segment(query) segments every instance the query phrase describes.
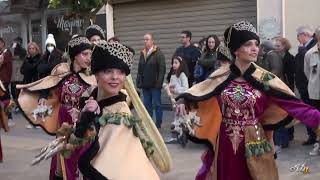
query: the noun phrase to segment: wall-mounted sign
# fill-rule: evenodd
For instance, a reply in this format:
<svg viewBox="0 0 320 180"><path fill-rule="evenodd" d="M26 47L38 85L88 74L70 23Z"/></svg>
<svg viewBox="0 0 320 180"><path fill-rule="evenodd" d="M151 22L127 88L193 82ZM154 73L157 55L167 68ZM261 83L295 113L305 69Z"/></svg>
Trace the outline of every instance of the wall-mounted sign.
<svg viewBox="0 0 320 180"><path fill-rule="evenodd" d="M0 27L0 35L1 37L5 35L5 34L16 33L17 33L16 29L12 26L11 25L7 25L7 26Z"/></svg>
<svg viewBox="0 0 320 180"><path fill-rule="evenodd" d="M57 28L62 30L63 31L69 31L71 35L72 33L74 28L82 28L83 26L84 20L82 19L65 19L65 16L58 16L60 17L55 17L54 21L56 25Z"/></svg>
<svg viewBox="0 0 320 180"><path fill-rule="evenodd" d="M69 16L68 9L57 9L59 10L50 11L47 16L47 23L48 33L49 33L53 34L56 41L57 47L62 50L66 47L68 41L71 39L72 35L77 34L84 34L85 28L86 28L86 24L84 18L77 16L78 17L73 16Z"/></svg>
<svg viewBox="0 0 320 180"><path fill-rule="evenodd" d="M262 20L259 29L259 34L262 39L270 40L281 35L281 26L279 21L274 17L270 17Z"/></svg>

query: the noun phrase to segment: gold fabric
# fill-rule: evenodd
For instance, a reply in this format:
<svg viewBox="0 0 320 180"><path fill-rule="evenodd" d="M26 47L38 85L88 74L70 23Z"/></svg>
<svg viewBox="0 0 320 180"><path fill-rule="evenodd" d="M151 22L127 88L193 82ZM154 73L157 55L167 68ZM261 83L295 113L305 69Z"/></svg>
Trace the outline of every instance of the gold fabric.
<svg viewBox="0 0 320 180"><path fill-rule="evenodd" d="M50 75L44 78L29 84L21 84L16 86L17 89L21 89L20 93L17 100L18 105L25 115L30 122L35 125L39 125L48 133L52 135L56 133L58 126L58 119L60 104L59 97L57 93L57 89L56 87L66 76L71 74L70 67L68 63L60 63L53 69ZM50 89L50 95L48 98L48 105L52 106L53 111L51 115L47 117L45 121L35 120L32 115L32 111L37 108L38 104L39 97L40 95L39 90L43 90L46 89ZM96 86L97 85L95 77L94 75L89 76L83 73L79 73L80 78L84 81L92 86Z"/></svg>
<svg viewBox="0 0 320 180"><path fill-rule="evenodd" d="M132 129L130 129L123 124L120 125L108 124L100 128L99 135L99 140L100 148L97 154L91 163L95 169L97 169L101 174L110 179L119 180L130 180L134 179L145 180L156 180L160 179L148 158L147 157L138 137L134 136ZM126 113L131 114L130 110L126 102L119 102L111 106L105 107L103 110L103 114L108 113L117 113L122 112Z"/></svg>
<svg viewBox="0 0 320 180"><path fill-rule="evenodd" d="M138 117L142 120L141 128L145 129L146 133L145 135L147 139L151 140L153 142L154 152L151 156L150 158L154 163L159 170L163 173L169 172L172 166L172 162L171 157L167 148L160 134L155 125L155 124L147 111L136 91L132 80L131 75L129 75L126 79L124 86L130 98Z"/></svg>
<svg viewBox="0 0 320 180"><path fill-rule="evenodd" d="M20 84L15 87L18 89L26 89L29 91L35 91L52 88L53 87L57 85L63 78L72 73L70 69L70 67L68 63L60 63L53 69L50 75L37 81L27 84ZM96 80L94 75L89 76L83 73L79 73L79 75L83 81L84 80L87 84L93 85L91 86L96 86L97 84Z"/></svg>

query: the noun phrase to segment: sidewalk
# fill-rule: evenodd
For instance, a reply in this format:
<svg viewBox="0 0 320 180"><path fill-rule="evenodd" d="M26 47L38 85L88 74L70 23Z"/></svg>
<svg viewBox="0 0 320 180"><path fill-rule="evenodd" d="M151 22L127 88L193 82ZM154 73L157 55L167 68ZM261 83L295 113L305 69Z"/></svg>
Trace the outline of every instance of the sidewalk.
<svg viewBox="0 0 320 180"><path fill-rule="evenodd" d="M30 163L35 155L39 152L40 148L55 137L46 135L41 129L26 129L27 121L23 119L21 115L17 114L13 117L15 117L16 126L8 134L1 132L1 137L4 154L4 163L0 164L0 180L44 180L48 179L50 161L45 161L36 166L30 166ZM308 156L308 152L313 148L311 146L305 147L301 145L302 141L306 138L306 131L304 125L298 125L295 130L295 140L290 145L289 149L282 149L282 152L278 156L277 164L279 168L280 180L320 180L320 156L312 157ZM203 146L189 143L185 149L180 146L171 144L167 145L173 160L173 168L169 173L160 175L162 180L193 180L201 164L200 158L204 148ZM289 168L298 162L302 162L305 158L311 158L307 164L310 167L311 173L307 175L303 175L289 172ZM169 136L169 127L173 116L173 112L165 111L164 116L164 123L160 133L165 137Z"/></svg>

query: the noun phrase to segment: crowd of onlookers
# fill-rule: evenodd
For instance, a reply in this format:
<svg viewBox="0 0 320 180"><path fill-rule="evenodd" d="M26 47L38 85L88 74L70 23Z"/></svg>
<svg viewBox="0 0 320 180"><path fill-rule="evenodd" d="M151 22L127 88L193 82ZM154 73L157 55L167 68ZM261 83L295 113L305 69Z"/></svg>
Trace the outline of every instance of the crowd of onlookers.
<svg viewBox="0 0 320 180"><path fill-rule="evenodd" d="M270 41L262 41L258 60L257 64L278 76L282 80L289 86L292 91L296 89L300 96L300 97L305 103L320 109L320 58L319 54L320 42L320 28L313 30L307 26L302 26L297 29L297 39L299 43L298 50L296 55L293 55L288 51L292 48L288 39L280 37ZM289 147L289 143L294 137L294 127L289 128L282 128L276 131L274 137L277 151L280 152L280 147L285 148ZM302 145L311 145L315 144L313 151L310 152L310 155L319 155L319 146L317 142L317 135L313 129L307 127L308 139ZM289 116L285 119L292 120L293 118Z"/></svg>
<svg viewBox="0 0 320 180"><path fill-rule="evenodd" d="M320 42L320 28L313 30L307 26L302 26L297 29L297 39L299 43L297 54L293 55L288 51L292 48L288 38L279 37L261 42L259 56L256 64L278 76L293 91L297 90L302 100L306 103L320 109L320 52L319 54ZM189 31L182 31L180 35L181 41L181 46L177 48L173 54L171 68L166 78L170 92L175 97L193 85L204 80L224 62L231 63L233 59L219 58L217 50L221 44L219 38L214 34L202 39L198 42L192 43L192 33ZM155 45L152 34L149 33L144 36L145 48L141 53L139 63L137 77L137 87L142 89L144 103L151 116L153 115L153 107L155 110L157 128L161 128L162 117L161 102L161 95L162 83L165 77L165 59L159 47ZM294 127L287 128L283 127L275 131L274 136L274 140L276 147L276 151L280 152L281 148L288 148L290 141L294 139ZM313 129L306 127L308 135L308 139L302 145L311 145L315 144L315 148L309 153L312 155L320 154L319 146L317 143L317 135ZM288 116L284 121L292 121L294 117ZM166 142L175 142L175 139L171 138Z"/></svg>
<svg viewBox="0 0 320 180"><path fill-rule="evenodd" d="M37 43L31 41L27 46L27 51L22 45L22 38L18 37L14 39L14 40L7 50L6 43L3 38L0 38L0 79L8 91L13 90L12 86L13 82L11 82L12 76L16 76L18 74L12 74L13 66L13 59L15 58L23 62L20 68L20 73L24 76L20 83L30 83L40 79L50 74L51 70L59 63L63 62L62 51L56 48L56 43L53 35L49 34L46 40L45 44L46 48L43 52ZM1 98L2 101L7 101L12 97L9 97L16 94L9 91L6 95ZM12 118L11 112L9 112L8 117L9 120L7 124L14 127L15 123ZM27 128L33 128L33 125L27 125Z"/></svg>
<svg viewBox="0 0 320 180"><path fill-rule="evenodd" d="M198 42L192 44L192 34L189 30L180 32L181 46L177 48L172 56L170 71L166 73L166 64L165 57L160 48L156 43L152 34L148 33L143 36L145 47L141 50L138 67L136 81L136 86L142 90L143 101L149 114L152 116L155 109L156 126L160 129L162 123L161 92L164 82L167 81L170 94L175 98L191 86L204 80L223 63L232 63L232 58L226 55L220 57L218 50L223 45L217 35L210 35L202 39ZM287 84L292 91L298 90L301 99L306 103L320 109L320 29L318 27L314 32L309 26L302 26L297 29L297 38L299 44L298 51L296 55L292 55L289 50L292 48L288 39L281 37L261 42L259 56L256 63L260 66L276 75ZM6 42L0 37L0 79L7 88L11 82L12 70L12 58L17 57L23 61L20 71L23 76L23 83L28 83L33 82L50 74L51 70L59 63L64 61L62 52L56 47L56 43L53 35L49 34L45 43L45 50L42 51L38 44L34 42L29 43L26 51L22 46L22 39L19 37L14 40L8 49L6 49ZM285 148L289 147L289 142L294 139L294 127L288 128L283 127L275 131L274 139L278 153L281 148ZM302 145L311 145L317 143L317 136L313 129L307 127L308 138ZM319 146L315 146L314 150L310 154L315 155L320 153ZM11 115L9 115L9 125L14 126ZM294 118L289 116L286 119L290 121ZM11 97L5 96L2 100L8 99ZM110 40L119 41L116 37ZM174 139L169 139L168 142L174 141ZM27 128L33 128L29 124Z"/></svg>

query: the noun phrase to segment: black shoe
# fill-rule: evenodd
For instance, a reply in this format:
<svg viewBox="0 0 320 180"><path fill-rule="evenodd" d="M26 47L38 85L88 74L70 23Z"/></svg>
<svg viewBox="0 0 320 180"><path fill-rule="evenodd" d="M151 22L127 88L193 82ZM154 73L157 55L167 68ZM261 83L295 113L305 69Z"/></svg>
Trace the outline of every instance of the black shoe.
<svg viewBox="0 0 320 180"><path fill-rule="evenodd" d="M315 139L310 139L310 137L307 141L303 142L304 143L301 145L305 146L312 145L317 142L316 141Z"/></svg>
<svg viewBox="0 0 320 180"><path fill-rule="evenodd" d="M280 147L282 148L288 148L289 146L289 144L285 144Z"/></svg>

